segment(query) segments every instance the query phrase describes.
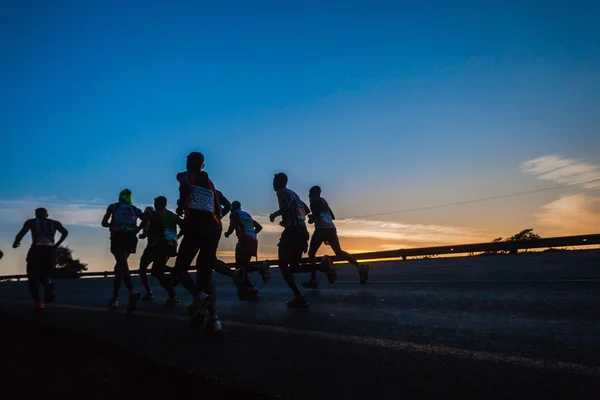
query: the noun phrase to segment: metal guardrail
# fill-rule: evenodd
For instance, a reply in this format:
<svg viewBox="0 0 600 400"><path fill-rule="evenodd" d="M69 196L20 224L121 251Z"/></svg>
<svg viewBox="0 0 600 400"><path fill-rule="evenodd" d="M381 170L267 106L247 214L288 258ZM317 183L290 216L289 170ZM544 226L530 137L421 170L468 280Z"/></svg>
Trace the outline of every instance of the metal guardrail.
<svg viewBox="0 0 600 400"><path fill-rule="evenodd" d="M407 259L409 257L477 253L494 253L503 252L514 254L521 250L583 246L592 245L600 245L600 234L584 235L547 238L534 240L493 242L472 244L405 249L354 254L354 256L358 261L365 260ZM103 272L84 272L76 276L68 277L57 277L53 279L64 279L84 277L105 277L114 276L114 271L105 271ZM27 275L7 275L0 276L0 280L15 280L26 279ZM305 265L293 271L295 272L306 271L312 268L308 265L308 257L301 260ZM265 261L271 266L278 264L278 260L266 260L251 263L252 269ZM344 261L340 258L333 256L332 261ZM138 274L140 270L132 270L131 274ZM321 257L316 258L319 262Z"/></svg>

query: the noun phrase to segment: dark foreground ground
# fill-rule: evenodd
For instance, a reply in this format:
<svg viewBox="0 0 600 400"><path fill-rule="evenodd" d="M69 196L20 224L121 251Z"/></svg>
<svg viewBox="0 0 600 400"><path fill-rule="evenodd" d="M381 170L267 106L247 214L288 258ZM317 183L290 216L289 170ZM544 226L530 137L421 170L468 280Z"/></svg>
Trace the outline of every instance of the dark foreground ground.
<svg viewBox="0 0 600 400"><path fill-rule="evenodd" d="M158 399L201 398L212 399L267 400L279 397L260 395L226 385L219 378L189 370L183 370L149 358L137 356L111 344L79 335L71 334L67 331L43 326L6 314L0 314L0 342L2 346L0 353L0 398L7 400L18 399L114 399L127 398Z"/></svg>
<svg viewBox="0 0 600 400"><path fill-rule="evenodd" d="M24 282L0 284L0 312L19 320L16 324L2 322L3 347L0 400L15 387L33 392L32 378L43 376L29 367L34 356L43 370L57 376L76 376L78 398L189 398L184 391L190 390L194 397L203 397L199 385L209 373L223 380L224 389L209 382L206 390L228 390L233 387L295 399L356 399L491 398L600 399L600 251L588 251L382 263L373 265L370 283L360 286L354 269L340 266L338 282L330 286L321 278L321 290L307 292L312 308L292 311L284 306L290 295L275 268L269 285L257 284L264 298L256 303L238 302L231 281L217 275L218 307L226 331L218 338L190 329L183 308L169 309L162 305L163 295L154 281L156 302L140 304L137 314L127 317L122 309L113 314L104 309L111 286L110 279L57 280L57 300L40 315L34 315ZM46 335L49 329L59 329L60 334L51 334L41 350L31 343L35 335ZM170 364L184 371L196 370L196 375L182 374L171 368L163 375L160 364ZM45 382L59 394L62 378ZM65 343L77 343L65 351ZM145 361L146 357L156 360L157 364ZM222 398L236 398L228 393ZM203 398L220 398L212 394Z"/></svg>

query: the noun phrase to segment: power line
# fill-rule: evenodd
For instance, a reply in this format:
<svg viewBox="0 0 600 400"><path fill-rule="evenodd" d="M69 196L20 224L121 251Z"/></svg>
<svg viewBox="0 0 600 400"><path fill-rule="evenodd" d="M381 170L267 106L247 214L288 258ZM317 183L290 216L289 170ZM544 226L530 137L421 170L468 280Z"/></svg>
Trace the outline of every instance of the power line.
<svg viewBox="0 0 600 400"><path fill-rule="evenodd" d="M600 181L600 177L587 181L567 184L551 187L527 191L501 195L485 198L449 203L439 205L423 207L380 213L356 216L346 217L344 218L363 218L388 215L421 211L468 204L488 201L536 193L558 189L572 186L581 185L598 181Z"/></svg>

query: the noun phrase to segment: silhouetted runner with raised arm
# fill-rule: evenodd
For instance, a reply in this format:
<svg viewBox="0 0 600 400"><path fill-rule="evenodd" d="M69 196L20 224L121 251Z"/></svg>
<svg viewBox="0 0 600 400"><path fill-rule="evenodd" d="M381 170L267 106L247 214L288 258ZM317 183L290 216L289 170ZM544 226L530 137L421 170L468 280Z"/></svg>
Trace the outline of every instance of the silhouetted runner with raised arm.
<svg viewBox="0 0 600 400"><path fill-rule="evenodd" d="M128 264L128 259L130 255L136 253L138 240L137 235L143 226L143 212L132 204L132 192L128 189L123 189L119 195L119 201L110 205L107 209L102 221L102 226L110 229L110 250L116 260L114 281L113 286L113 294L107 306L111 309L116 309L118 306L118 296L121 285L121 281L124 281L129 294L128 312L133 312L136 308L137 302L140 297L140 293L134 289ZM136 225L139 218L141 222L140 226Z"/></svg>
<svg viewBox="0 0 600 400"><path fill-rule="evenodd" d="M263 228L258 222L253 219L251 215L241 209L241 203L237 201L232 202L232 211L230 217L230 224L225 236L227 238L235 231L238 241L236 245L235 252L236 275L235 279L239 300L254 299L258 297L258 292L251 283L248 273L248 267L252 258L257 256L258 246L258 241L257 236ZM269 272L269 266L263 263L259 270L264 283L267 283L270 277Z"/></svg>
<svg viewBox="0 0 600 400"><path fill-rule="evenodd" d="M221 207L219 203L217 192L207 173L203 171L204 165L204 155L198 152L191 152L187 158L186 171L178 174L177 179L180 184L180 198L178 204L184 215L184 220L182 225L183 237L176 260L174 270L178 277L180 282L193 297L193 302L186 306L192 315L191 326L195 327L201 325L205 320L205 310L208 309L209 316L206 320L206 329L211 332L217 332L222 330L221 323L216 313L215 296L215 288L212 284L212 273L216 260L216 253L222 229L221 222ZM200 285L207 295L202 294L188 272L189 267L197 253L196 268Z"/></svg>
<svg viewBox="0 0 600 400"><path fill-rule="evenodd" d="M302 258L302 254L308 250L308 245L309 235L306 225L306 215L310 214L310 209L299 197L296 193L287 188L288 178L286 174L279 173L274 176L273 183L273 188L277 195L279 209L270 215L270 221L274 222L277 217L281 216L282 220L280 225L284 227L278 246L279 268L286 282L293 291L295 298L287 303L289 307L308 307L309 303L296 284L291 268L299 264Z"/></svg>
<svg viewBox="0 0 600 400"><path fill-rule="evenodd" d="M35 210L35 218L27 220L17 235L13 244L13 248L18 248L23 237L29 232L31 232L32 238L32 244L28 252L26 260L27 264L26 269L28 280L29 291L35 303L35 310L40 311L44 309L45 304L53 301L55 296L50 274L56 263L56 248L60 246L68 235L68 231L64 228L60 222L48 218L48 211L44 208L39 208ZM45 294L43 302L39 297L39 286L40 282L44 287ZM55 244L55 235L56 231L61 233L60 239Z"/></svg>
<svg viewBox="0 0 600 400"><path fill-rule="evenodd" d="M322 243L328 243L337 256L342 258L357 268L359 274L359 278L361 285L368 281L369 265L360 265L354 257L348 253L342 250L334 221L336 217L325 199L321 197L321 188L318 186L313 186L309 191L310 207L313 213L308 216L309 223L314 223L315 230L311 238L308 255L311 264L315 265L315 258L318 250ZM315 289L319 287L316 277L316 270L312 270L310 281L302 284L303 287ZM332 267L329 268L335 272L327 275L330 283L334 283L337 275ZM330 260L325 255L326 263Z"/></svg>
<svg viewBox="0 0 600 400"><path fill-rule="evenodd" d="M140 236L141 239L148 238L147 246L140 260L140 275L147 270L150 263L153 265L151 273L159 282L169 296L165 304L171 307L179 302L179 297L175 294L172 283L171 277L165 275L167 268L166 264L169 258L177 256L177 227L181 225L182 221L180 217L167 209L167 200L165 196L160 196L154 199L154 209L146 209L144 230ZM149 286L146 275L144 286L148 285L146 289L147 290L146 299L149 300L154 298Z"/></svg>

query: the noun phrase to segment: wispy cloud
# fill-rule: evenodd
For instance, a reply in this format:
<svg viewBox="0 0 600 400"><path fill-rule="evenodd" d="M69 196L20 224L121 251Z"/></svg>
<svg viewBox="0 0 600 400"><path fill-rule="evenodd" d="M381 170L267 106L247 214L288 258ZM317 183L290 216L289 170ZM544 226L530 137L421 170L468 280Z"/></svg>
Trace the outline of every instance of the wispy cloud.
<svg viewBox="0 0 600 400"><path fill-rule="evenodd" d="M571 235L593 233L597 232L600 225L600 197L579 194L563 196L558 199L543 206L540 212L535 215L540 226L544 227L552 235Z"/></svg>
<svg viewBox="0 0 600 400"><path fill-rule="evenodd" d="M526 173L532 174L542 180L547 180L556 182L562 184L567 184L580 185L585 188L590 189L600 189L600 165L573 159L565 158L555 155L548 155L527 161L521 166L521 170Z"/></svg>
<svg viewBox="0 0 600 400"><path fill-rule="evenodd" d="M480 241L482 237L489 236L491 233L464 227L436 225L412 224L372 220L350 219L341 220L336 222L340 236L346 237L367 238L374 238L383 240L406 241L418 243L454 243L476 241Z"/></svg>
<svg viewBox="0 0 600 400"><path fill-rule="evenodd" d="M478 242L489 238L493 239L494 235L490 232L457 226L413 224L375 220L353 219L335 220L340 237L363 239L375 239L383 241L389 241L409 243L413 246L449 243L447 244L473 242ZM271 223L267 216L259 215L254 217L264 228L264 233L271 234L279 234L283 229L276 223Z"/></svg>
<svg viewBox="0 0 600 400"><path fill-rule="evenodd" d="M66 225L96 227L101 229L101 221L108 205L109 204L101 199L83 200L61 200L54 196L47 196L36 198L25 198L21 200L0 200L0 220L4 222L22 224L26 219L33 218L35 208L42 207L48 209L51 218L59 221ZM138 207L145 207L145 205L138 205Z"/></svg>

